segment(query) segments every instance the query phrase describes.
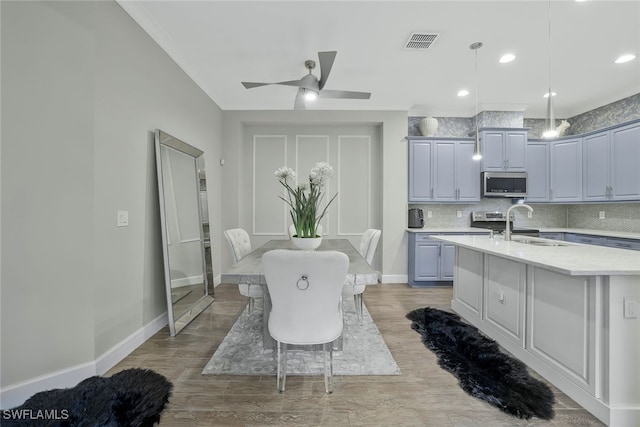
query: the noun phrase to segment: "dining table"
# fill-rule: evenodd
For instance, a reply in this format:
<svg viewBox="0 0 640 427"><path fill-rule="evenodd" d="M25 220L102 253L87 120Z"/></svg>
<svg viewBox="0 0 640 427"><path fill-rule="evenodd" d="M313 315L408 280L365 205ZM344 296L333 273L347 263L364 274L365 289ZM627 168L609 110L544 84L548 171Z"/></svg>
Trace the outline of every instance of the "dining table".
<svg viewBox="0 0 640 427"><path fill-rule="evenodd" d="M270 250L281 249L296 249L290 239L278 239L268 241L248 254L221 274L221 283L239 284L243 283L260 285L263 289L263 349L276 349L276 343L269 333L268 326L268 319L271 308L271 302L262 267L262 255ZM379 273L372 268L348 239L323 239L316 251L329 250L338 251L346 254L349 259L349 268L344 284L373 285L378 283ZM334 349L342 350L342 336L334 344Z"/></svg>

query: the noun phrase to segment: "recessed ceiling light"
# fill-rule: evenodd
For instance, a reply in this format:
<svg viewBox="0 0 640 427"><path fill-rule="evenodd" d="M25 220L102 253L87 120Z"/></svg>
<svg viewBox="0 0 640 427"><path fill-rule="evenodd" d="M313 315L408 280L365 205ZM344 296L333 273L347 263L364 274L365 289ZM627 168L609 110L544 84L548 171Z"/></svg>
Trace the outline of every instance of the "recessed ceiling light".
<svg viewBox="0 0 640 427"><path fill-rule="evenodd" d="M504 55L499 59L500 64L501 63L508 63L512 61L516 58L514 54L508 53Z"/></svg>
<svg viewBox="0 0 640 427"><path fill-rule="evenodd" d="M469 91L465 89L461 90L457 93L458 98L459 97L464 97L469 95Z"/></svg>
<svg viewBox="0 0 640 427"><path fill-rule="evenodd" d="M573 0L576 2L584 2L587 0Z"/></svg>
<svg viewBox="0 0 640 427"><path fill-rule="evenodd" d="M615 63L619 64L628 62L636 58L636 55L632 54L624 54L626 55L622 55L615 60Z"/></svg>
<svg viewBox="0 0 640 427"><path fill-rule="evenodd" d="M543 95L544 98L548 98L549 97L549 93L548 92ZM555 92L551 92L551 96L555 96L558 94Z"/></svg>

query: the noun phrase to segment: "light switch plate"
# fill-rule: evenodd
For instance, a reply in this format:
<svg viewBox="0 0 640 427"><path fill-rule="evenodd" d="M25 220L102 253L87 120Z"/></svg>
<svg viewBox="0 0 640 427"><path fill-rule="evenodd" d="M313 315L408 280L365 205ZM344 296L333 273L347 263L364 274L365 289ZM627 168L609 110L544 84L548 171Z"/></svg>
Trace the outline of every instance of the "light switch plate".
<svg viewBox="0 0 640 427"><path fill-rule="evenodd" d="M605 211L599 211L599 219L605 219L605 215L606 217Z"/></svg>
<svg viewBox="0 0 640 427"><path fill-rule="evenodd" d="M462 211L457 211L457 217L460 218L462 217Z"/></svg>
<svg viewBox="0 0 640 427"><path fill-rule="evenodd" d="M429 210L428 212L427 210L427 218L432 218L433 214L433 212Z"/></svg>
<svg viewBox="0 0 640 427"><path fill-rule="evenodd" d="M129 211L118 211L117 214L117 226L120 227L125 227L129 225L128 212Z"/></svg>
<svg viewBox="0 0 640 427"><path fill-rule="evenodd" d="M637 318L639 314L638 312L639 310L638 306L639 308L638 302L629 298L625 297L623 300L624 304L624 318Z"/></svg>

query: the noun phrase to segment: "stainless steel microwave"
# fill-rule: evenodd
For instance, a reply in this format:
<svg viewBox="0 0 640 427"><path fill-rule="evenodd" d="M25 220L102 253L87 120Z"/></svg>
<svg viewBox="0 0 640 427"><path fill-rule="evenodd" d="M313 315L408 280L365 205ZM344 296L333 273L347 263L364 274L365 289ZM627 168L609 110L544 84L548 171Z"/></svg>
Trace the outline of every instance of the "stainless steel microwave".
<svg viewBox="0 0 640 427"><path fill-rule="evenodd" d="M482 196L485 197L523 198L527 196L527 172L482 172Z"/></svg>

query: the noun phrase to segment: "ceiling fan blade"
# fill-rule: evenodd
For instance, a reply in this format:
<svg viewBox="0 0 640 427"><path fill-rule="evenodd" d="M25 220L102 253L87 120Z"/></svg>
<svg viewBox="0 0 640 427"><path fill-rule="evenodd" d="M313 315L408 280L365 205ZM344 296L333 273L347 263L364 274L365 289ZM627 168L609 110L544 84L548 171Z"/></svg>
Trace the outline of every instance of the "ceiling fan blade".
<svg viewBox="0 0 640 427"><path fill-rule="evenodd" d="M338 51L328 51L326 52L318 52L319 62L320 69L321 75L319 82L319 89L321 90L324 86L328 78Z"/></svg>
<svg viewBox="0 0 640 427"><path fill-rule="evenodd" d="M301 80L287 81L271 83L246 82L242 82L243 86L247 89L249 89L262 86L271 85L283 85L299 87L303 87L306 85L305 84L304 80L300 79Z"/></svg>
<svg viewBox="0 0 640 427"><path fill-rule="evenodd" d="M305 110L306 108L304 95L305 91L303 88L300 88L297 93L294 104L294 110Z"/></svg>
<svg viewBox="0 0 640 427"><path fill-rule="evenodd" d="M365 92L348 91L338 90L323 90L319 93L318 98L331 98L354 99L370 99L371 93Z"/></svg>

